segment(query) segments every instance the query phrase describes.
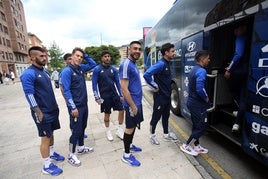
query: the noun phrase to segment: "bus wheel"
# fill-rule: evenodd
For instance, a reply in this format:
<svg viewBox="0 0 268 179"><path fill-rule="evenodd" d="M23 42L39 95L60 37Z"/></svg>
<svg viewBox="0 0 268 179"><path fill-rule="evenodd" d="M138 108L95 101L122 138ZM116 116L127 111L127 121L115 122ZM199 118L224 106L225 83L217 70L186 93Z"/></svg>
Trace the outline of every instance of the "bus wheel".
<svg viewBox="0 0 268 179"><path fill-rule="evenodd" d="M171 88L172 92L171 90L171 110L174 114L179 115L180 115L180 106L179 102L180 102L179 96L178 89L177 85L174 83L172 83Z"/></svg>

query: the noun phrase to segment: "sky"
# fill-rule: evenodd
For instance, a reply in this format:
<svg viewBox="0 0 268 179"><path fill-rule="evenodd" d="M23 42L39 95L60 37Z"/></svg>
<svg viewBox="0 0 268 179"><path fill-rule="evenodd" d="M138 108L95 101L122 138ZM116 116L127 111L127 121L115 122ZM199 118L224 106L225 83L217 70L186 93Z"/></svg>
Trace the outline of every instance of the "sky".
<svg viewBox="0 0 268 179"><path fill-rule="evenodd" d="M26 19L27 31L36 35L48 49L54 41L64 53L71 52L74 47L79 47L84 48L88 46L113 45L117 47L128 44L132 41L142 39L143 33L143 27L153 27L160 19L172 6L175 0L74 0L20 0L23 4Z"/></svg>

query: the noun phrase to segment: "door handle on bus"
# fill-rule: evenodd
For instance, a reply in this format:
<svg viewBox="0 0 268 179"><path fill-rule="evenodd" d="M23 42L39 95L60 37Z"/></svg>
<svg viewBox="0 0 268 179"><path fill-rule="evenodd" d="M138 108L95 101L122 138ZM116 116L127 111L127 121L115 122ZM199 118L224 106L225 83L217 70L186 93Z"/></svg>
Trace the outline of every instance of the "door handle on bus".
<svg viewBox="0 0 268 179"><path fill-rule="evenodd" d="M207 77L210 78L215 78L214 83L214 89L213 98L213 102L211 107L207 109L207 112L211 112L215 110L216 106L216 95L217 89L216 91L217 83L217 76L218 72L217 70L213 70L212 73L213 74L207 74Z"/></svg>

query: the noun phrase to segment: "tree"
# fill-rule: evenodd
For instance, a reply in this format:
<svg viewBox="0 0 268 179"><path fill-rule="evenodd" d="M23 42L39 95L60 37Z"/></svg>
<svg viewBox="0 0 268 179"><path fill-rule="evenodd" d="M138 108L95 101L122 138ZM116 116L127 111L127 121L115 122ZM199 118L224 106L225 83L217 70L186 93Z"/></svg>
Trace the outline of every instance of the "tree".
<svg viewBox="0 0 268 179"><path fill-rule="evenodd" d="M85 49L85 53L89 54L96 62L96 63L100 64L101 62L101 55L102 51L106 50L110 52L111 56L111 64L114 65L119 65L120 61L120 54L118 48L114 47L116 46L111 45L107 46L106 45L102 45L98 47L94 46L86 47Z"/></svg>
<svg viewBox="0 0 268 179"><path fill-rule="evenodd" d="M58 70L58 71L62 69L65 65L64 61L62 57L64 53L62 51L59 47L55 42L54 40L53 42L49 48L48 50L50 58L50 61L48 69L49 71Z"/></svg>

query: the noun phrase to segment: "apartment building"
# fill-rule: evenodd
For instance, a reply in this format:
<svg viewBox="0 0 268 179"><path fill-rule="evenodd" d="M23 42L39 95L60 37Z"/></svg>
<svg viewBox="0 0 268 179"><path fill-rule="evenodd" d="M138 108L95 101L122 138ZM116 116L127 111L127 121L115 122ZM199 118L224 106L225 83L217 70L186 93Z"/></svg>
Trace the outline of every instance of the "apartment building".
<svg viewBox="0 0 268 179"><path fill-rule="evenodd" d="M27 62L27 54L29 46L28 36L27 31L25 16L23 5L20 0L0 0L0 70L1 72L5 71L10 74L10 70L14 72L16 77L19 77L21 74L29 65Z"/></svg>

